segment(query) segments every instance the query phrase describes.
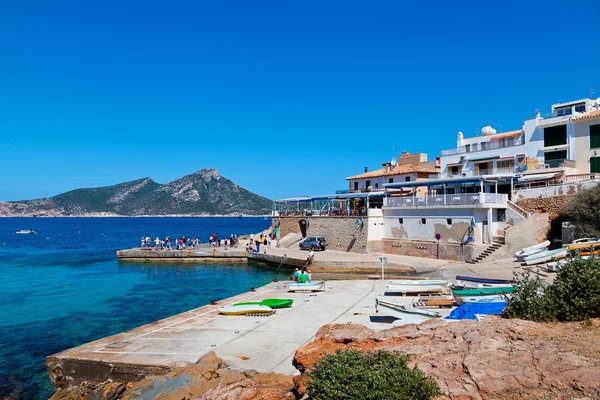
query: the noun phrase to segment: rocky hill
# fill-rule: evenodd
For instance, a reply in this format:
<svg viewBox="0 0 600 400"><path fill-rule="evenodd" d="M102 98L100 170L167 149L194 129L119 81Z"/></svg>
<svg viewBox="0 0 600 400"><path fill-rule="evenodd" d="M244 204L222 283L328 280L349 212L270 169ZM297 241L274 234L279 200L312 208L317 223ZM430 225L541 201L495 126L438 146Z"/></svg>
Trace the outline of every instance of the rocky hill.
<svg viewBox="0 0 600 400"><path fill-rule="evenodd" d="M106 187L78 189L48 198L33 200L0 203L0 216L61 216L112 215L132 216L141 215L234 215L239 214L256 215L267 214L271 212L272 201L243 189L228 179L220 176L216 169L204 169L166 184L158 184L150 178L146 178Z"/></svg>

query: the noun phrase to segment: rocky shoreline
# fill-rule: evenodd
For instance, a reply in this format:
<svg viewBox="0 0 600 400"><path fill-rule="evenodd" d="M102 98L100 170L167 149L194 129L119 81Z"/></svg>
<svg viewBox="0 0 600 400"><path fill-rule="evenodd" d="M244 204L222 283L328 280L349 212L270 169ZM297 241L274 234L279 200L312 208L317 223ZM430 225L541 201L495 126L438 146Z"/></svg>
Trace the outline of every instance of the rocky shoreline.
<svg viewBox="0 0 600 400"><path fill-rule="evenodd" d="M436 381L446 399L600 399L600 319L585 323L538 323L521 320L511 320L493 317L480 322L466 321L449 323L444 320L432 320L419 325L407 325L376 332L361 325L347 324L324 325L318 332L315 340L296 350L294 364L302 374L294 377L272 373L268 374L233 370L211 351L194 364L174 369L167 374L147 378L139 382L107 382L97 385L85 384L60 390L51 400L108 399L129 399L158 398L170 400L181 399L299 399L305 396L306 374L324 354L350 347L359 350L384 349L406 353L410 356L412 366L417 366Z"/></svg>

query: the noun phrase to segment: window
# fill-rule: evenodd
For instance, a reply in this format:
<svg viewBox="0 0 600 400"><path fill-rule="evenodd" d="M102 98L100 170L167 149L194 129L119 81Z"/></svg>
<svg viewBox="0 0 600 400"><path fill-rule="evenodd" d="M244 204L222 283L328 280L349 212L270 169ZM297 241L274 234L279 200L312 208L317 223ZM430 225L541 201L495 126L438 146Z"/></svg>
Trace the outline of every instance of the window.
<svg viewBox="0 0 600 400"><path fill-rule="evenodd" d="M410 176L406 176L408 177L405 177L405 181L408 182L412 181L411 180Z"/></svg>
<svg viewBox="0 0 600 400"><path fill-rule="evenodd" d="M556 111L556 115L559 116L570 115L572 114L572 110L571 107L567 107L569 108L557 109Z"/></svg>
<svg viewBox="0 0 600 400"><path fill-rule="evenodd" d="M358 182L354 182L354 189L355 191L358 190Z"/></svg>
<svg viewBox="0 0 600 400"><path fill-rule="evenodd" d="M371 185L371 181L369 180L367 180L366 183L366 188L368 189Z"/></svg>
<svg viewBox="0 0 600 400"><path fill-rule="evenodd" d="M402 225L403 223L403 218L399 218L398 221L399 219L399 224Z"/></svg>
<svg viewBox="0 0 600 400"><path fill-rule="evenodd" d="M452 220L451 218L448 218L446 219L447 225L452 225Z"/></svg>
<svg viewBox="0 0 600 400"><path fill-rule="evenodd" d="M564 161L567 157L567 152L568 151L564 150L563 151L547 152L545 154L545 158L544 162L551 168L555 168L560 166L558 165L564 164Z"/></svg>
<svg viewBox="0 0 600 400"><path fill-rule="evenodd" d="M514 161L512 160L503 160L501 161L497 161L496 166L498 171L508 171L512 172L514 169Z"/></svg>
<svg viewBox="0 0 600 400"><path fill-rule="evenodd" d="M452 166L451 168L450 166L450 171L451 175L458 175L460 173L459 170L459 166Z"/></svg>
<svg viewBox="0 0 600 400"><path fill-rule="evenodd" d="M477 143L473 143L471 146L471 150L474 152L478 150L478 148L477 150L478 145Z"/></svg>
<svg viewBox="0 0 600 400"><path fill-rule="evenodd" d="M377 190L378 186L378 183L375 183L375 187Z"/></svg>
<svg viewBox="0 0 600 400"><path fill-rule="evenodd" d="M500 222L505 222L506 220L506 210L504 209L497 209L497 221Z"/></svg>
<svg viewBox="0 0 600 400"><path fill-rule="evenodd" d="M471 145L467 144L466 146L465 144L465 150L467 153L471 151Z"/></svg>
<svg viewBox="0 0 600 400"><path fill-rule="evenodd" d="M584 105L579 105L575 106L575 111L578 112L585 112L586 110L586 106Z"/></svg>
<svg viewBox="0 0 600 400"><path fill-rule="evenodd" d="M544 129L544 147L553 146L567 144L567 134L566 125L557 126Z"/></svg>
<svg viewBox="0 0 600 400"><path fill-rule="evenodd" d="M421 218L421 224L426 224L426 218Z"/></svg>
<svg viewBox="0 0 600 400"><path fill-rule="evenodd" d="M388 183L393 183L393 178L389 178Z"/></svg>
<svg viewBox="0 0 600 400"><path fill-rule="evenodd" d="M600 148L600 124L596 124L598 125L591 125L590 128L590 148Z"/></svg>
<svg viewBox="0 0 600 400"><path fill-rule="evenodd" d="M590 173L596 173L600 172L600 157L591 157L590 160Z"/></svg>

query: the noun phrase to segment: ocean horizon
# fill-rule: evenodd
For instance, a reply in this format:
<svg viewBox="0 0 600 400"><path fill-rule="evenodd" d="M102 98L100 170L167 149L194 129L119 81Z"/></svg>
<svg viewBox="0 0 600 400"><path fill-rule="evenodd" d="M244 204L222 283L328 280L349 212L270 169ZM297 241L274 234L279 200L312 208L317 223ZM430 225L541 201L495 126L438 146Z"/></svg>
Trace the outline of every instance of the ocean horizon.
<svg viewBox="0 0 600 400"><path fill-rule="evenodd" d="M46 373L45 358L60 351L152 322L238 294L271 282L274 278L285 279L288 274L272 268L250 264L203 264L158 262L154 263L118 262L116 250L138 246L141 237L197 237L205 244L212 233L225 238L234 233L239 236L262 231L270 226L271 219L262 217L152 217L8 217L0 219L0 272L4 279L0 292L0 327L4 333L0 342L0 397L11 399L47 399L53 392ZM18 235L14 232L24 229L36 230L37 234Z"/></svg>

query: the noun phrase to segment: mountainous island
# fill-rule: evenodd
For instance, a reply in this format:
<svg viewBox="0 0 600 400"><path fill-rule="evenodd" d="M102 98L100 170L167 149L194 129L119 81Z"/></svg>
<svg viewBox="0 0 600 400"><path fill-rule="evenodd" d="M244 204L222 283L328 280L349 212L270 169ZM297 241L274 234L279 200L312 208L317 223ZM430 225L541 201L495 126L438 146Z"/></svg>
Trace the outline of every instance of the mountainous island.
<svg viewBox="0 0 600 400"><path fill-rule="evenodd" d="M262 215L271 213L272 201L252 193L220 175L216 169L207 168L175 180L167 184L159 184L150 178L146 178L106 187L78 189L47 198L22 201L0 202L0 216L130 216L153 215Z"/></svg>

